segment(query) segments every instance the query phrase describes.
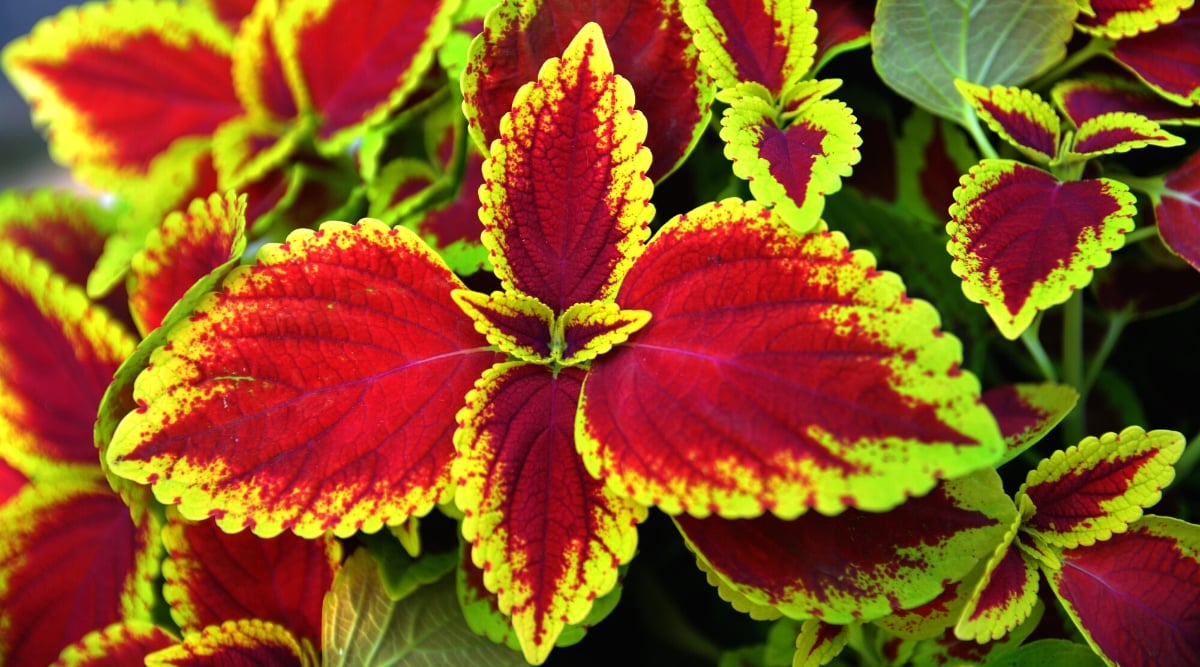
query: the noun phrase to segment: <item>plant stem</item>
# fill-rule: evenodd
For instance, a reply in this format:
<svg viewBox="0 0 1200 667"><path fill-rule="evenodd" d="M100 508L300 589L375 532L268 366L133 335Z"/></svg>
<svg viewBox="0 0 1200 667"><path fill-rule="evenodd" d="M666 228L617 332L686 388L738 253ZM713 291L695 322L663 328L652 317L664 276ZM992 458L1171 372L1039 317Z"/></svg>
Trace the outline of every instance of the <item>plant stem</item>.
<svg viewBox="0 0 1200 667"><path fill-rule="evenodd" d="M1081 440L1086 430L1086 390L1084 377L1083 350L1083 314L1082 291L1076 290L1065 304L1063 318L1062 362L1064 381L1072 386L1079 392L1080 398L1075 408L1063 421L1064 435L1067 444L1073 444Z"/></svg>
<svg viewBox="0 0 1200 667"><path fill-rule="evenodd" d="M1038 334L1040 318L1020 335L1020 339L1037 365L1046 381L1057 382L1057 375L1054 366L1041 343Z"/></svg>
<svg viewBox="0 0 1200 667"><path fill-rule="evenodd" d="M1090 391L1104 367L1107 360L1119 339L1125 327L1132 319L1132 315L1126 311L1114 313L1110 316L1107 330L1098 350L1091 360L1082 384L1078 389L1080 393L1082 402Z"/></svg>
<svg viewBox="0 0 1200 667"><path fill-rule="evenodd" d="M1111 49L1113 44L1110 40L1098 37L1092 37L1090 41L1079 50L1069 56L1056 66L1043 74L1031 84L1025 87L1031 90L1044 90L1063 78L1086 61Z"/></svg>
<svg viewBox="0 0 1200 667"><path fill-rule="evenodd" d="M985 158L994 159L998 157L998 154L985 133L974 110L968 106L965 114L966 128L978 147L981 153Z"/></svg>
<svg viewBox="0 0 1200 667"><path fill-rule="evenodd" d="M1127 246L1140 242L1152 237L1158 233L1157 225L1150 225L1137 228L1125 235L1124 243Z"/></svg>

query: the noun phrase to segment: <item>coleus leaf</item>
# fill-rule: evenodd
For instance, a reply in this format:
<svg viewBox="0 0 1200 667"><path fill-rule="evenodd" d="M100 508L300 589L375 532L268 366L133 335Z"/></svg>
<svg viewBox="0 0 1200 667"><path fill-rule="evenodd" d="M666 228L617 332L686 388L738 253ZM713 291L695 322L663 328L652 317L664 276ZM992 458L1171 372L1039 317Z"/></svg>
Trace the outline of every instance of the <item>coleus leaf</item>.
<svg viewBox="0 0 1200 667"><path fill-rule="evenodd" d="M732 2L728 0L683 0L683 16L692 31L703 62L722 90L731 89L743 82L759 83L777 100L782 98L787 90L807 76L813 67L817 35L817 13L809 7L809 3L784 0L755 0L748 2Z"/></svg>
<svg viewBox="0 0 1200 667"><path fill-rule="evenodd" d="M473 563L483 569L486 588L497 593L500 611L512 617L513 629L530 664L543 663L566 624L580 623L591 610L593 601L609 592L617 582L617 567L632 558L636 544L636 526L645 516L645 509L617 496L603 482L590 476L574 450L574 423L584 371L566 367L555 373L543 366L508 362L486 372L467 397L467 406L459 414L455 442L460 454L452 469L457 482L456 503L464 511L463 536L470 543Z"/></svg>
<svg viewBox="0 0 1200 667"><path fill-rule="evenodd" d="M1194 106L1200 103L1200 38L1200 5L1195 5L1181 13L1179 18L1150 32L1116 42L1111 51L1111 57L1164 97L1181 105Z"/></svg>
<svg viewBox="0 0 1200 667"><path fill-rule="evenodd" d="M221 125L212 136L213 162L221 189L247 191L260 182L278 178L279 174L287 172L291 162L298 160L296 154L312 134L314 121L307 117L291 122L283 121L266 116L246 115L231 120ZM252 196L253 203L260 213L271 209L280 197L275 197L268 201L258 201L262 196Z"/></svg>
<svg viewBox="0 0 1200 667"><path fill-rule="evenodd" d="M324 596L331 586L341 558L340 544L328 533L309 541L287 533L267 540L247 532L228 534L220 531L212 521L189 523L170 510L162 538L169 557L163 562L163 597L170 606L172 617L185 636L231 620L252 618L281 625L297 637L318 643L322 632L321 609Z"/></svg>
<svg viewBox="0 0 1200 667"><path fill-rule="evenodd" d="M1121 432L1086 438L1077 445L1054 453L1028 474L1017 495L1018 501L1022 495L1028 496L1037 510L1022 527L1053 547L1072 548L1110 539L1142 515L1142 510L1158 502L1162 490L1174 477L1173 465L1183 452L1184 438L1178 432L1161 430L1147 431L1132 425Z"/></svg>
<svg viewBox="0 0 1200 667"><path fill-rule="evenodd" d="M1103 667L1104 661L1087 645L1069 640L1048 638L1034 641L998 655L987 662L988 667L1028 667L1038 665L1049 667L1056 665L1071 665L1075 667Z"/></svg>
<svg viewBox="0 0 1200 667"><path fill-rule="evenodd" d="M812 0L811 4L817 15L816 29L817 34L814 72L819 70L834 57L843 52L869 45L871 25L874 19L874 2L869 0Z"/></svg>
<svg viewBox="0 0 1200 667"><path fill-rule="evenodd" d="M782 125L775 123L776 111L771 103L756 95L744 94L733 98L722 119L721 137L726 144L725 155L731 160L735 175L748 181L755 199L774 208L779 216L799 231L810 231L818 225L826 196L840 190L842 178L848 177L861 156L858 150L861 140L853 113L842 101L818 98L832 86L824 86L820 92L813 91L814 98L792 110L788 121ZM812 85L802 87L817 88L828 82L806 82Z"/></svg>
<svg viewBox="0 0 1200 667"><path fill-rule="evenodd" d="M1200 152L1196 152L1184 163L1164 177L1161 192L1152 193L1151 197L1154 204L1154 211L1160 236L1167 247L1194 267L1200 270Z"/></svg>
<svg viewBox="0 0 1200 667"><path fill-rule="evenodd" d="M1133 112L1120 111L1103 114L1089 119L1079 126L1075 133L1071 144L1064 159L1073 160L1090 159L1102 155L1123 152L1147 146L1169 147L1183 145L1183 139L1166 131L1156 122Z"/></svg>
<svg viewBox="0 0 1200 667"><path fill-rule="evenodd" d="M460 665L492 665L500 667L526 664L520 654L473 633L466 624L455 597L454 580L449 577L420 588L404 599L395 602L388 598L374 562L367 553L360 551L351 556L338 573L324 606L323 667L382 667L386 665L424 665L430 667L456 667Z"/></svg>
<svg viewBox="0 0 1200 667"><path fill-rule="evenodd" d="M1047 571L1047 578L1055 593L1090 645L1111 664L1152 664L1171 667L1197 664L1200 660L1200 625L1195 616L1200 600L1200 527L1171 518L1148 515L1129 525L1128 531L1093 545L1064 549L1061 553L1062 569Z"/></svg>
<svg viewBox="0 0 1200 667"><path fill-rule="evenodd" d="M928 602L912 608L899 610L889 615L872 621L872 625L885 630L888 635L907 640L920 640L934 638L942 635L956 623L985 569L987 562L981 560L967 576L957 581L949 583L940 594Z"/></svg>
<svg viewBox="0 0 1200 667"><path fill-rule="evenodd" d="M964 641L988 642L1000 639L1025 622L1035 613L1039 581L1037 562L1018 547L1017 541L1022 518L1021 514L1014 513L1011 524L1002 541L991 555L979 580L971 593L954 629L955 636Z"/></svg>
<svg viewBox="0 0 1200 667"><path fill-rule="evenodd" d="M1194 267L1170 251L1159 236L1139 242L1136 246L1114 256L1112 265L1099 275L1092 285L1092 291L1099 306L1109 313L1113 321L1152 317L1183 310L1200 299L1200 275Z"/></svg>
<svg viewBox="0 0 1200 667"><path fill-rule="evenodd" d="M221 665L225 667L317 667L321 664L313 645L306 639L298 639L282 626L257 619L240 619L225 622L219 625L206 627L199 632L187 634L179 643L146 656L144 664L148 667L201 667L209 665Z"/></svg>
<svg viewBox="0 0 1200 667"><path fill-rule="evenodd" d="M909 216L917 215L939 225L945 222L946 213L953 202L953 193L961 176L980 160L962 129L945 119L937 117L918 108L911 113L901 126L901 134L895 146L895 160L896 202ZM938 233L939 253L944 251L944 241ZM911 281L911 271L904 271L904 275ZM944 315L946 304L938 304ZM934 274L930 267L924 272ZM945 293L944 289L933 293Z"/></svg>
<svg viewBox="0 0 1200 667"><path fill-rule="evenodd" d="M256 266L238 268L225 279L222 291L205 298L190 318L173 329L169 343L152 354L150 367L139 377L133 393L139 407L119 424L106 455L117 474L154 486L159 498L178 505L185 518L215 517L227 531L250 527L265 537L287 529L308 537L330 530L341 535L397 523L429 511L448 491L453 416L477 377L498 359L451 298L450 291L463 285L411 231L367 220L356 226L327 222L318 232L296 231L284 245L264 247Z"/></svg>
<svg viewBox="0 0 1200 667"><path fill-rule="evenodd" d="M994 641L980 643L973 640L961 640L956 637L952 628L937 637L916 643L912 650L911 665L926 667L945 665L985 665L999 664L1025 641L1039 626L1043 618L1046 606L1040 600L1036 600L1032 612L1023 622L1003 637ZM1051 667L1060 663L1041 663L1041 667ZM1040 663L1029 663L1029 667Z"/></svg>
<svg viewBox="0 0 1200 667"><path fill-rule="evenodd" d="M1093 271L1108 264L1112 252L1124 244L1124 234L1132 229L1135 199L1124 184L1108 179L1062 182L1048 172L1010 160L984 159L965 176L954 194L956 203L950 209L951 221L945 226L951 238L946 248L954 259L951 268L963 281L963 291L969 299L983 305L1004 337L1014 340L1030 325L1038 312L1065 301L1073 292L1090 282Z"/></svg>
<svg viewBox="0 0 1200 667"><path fill-rule="evenodd" d="M237 46L232 55L232 75L238 97L248 117L272 120L287 120L295 118L299 112L295 95L290 88L285 66L278 48L274 30L280 16L279 0L262 0L252 3L238 24L237 35Z"/></svg>
<svg viewBox="0 0 1200 667"><path fill-rule="evenodd" d="M143 335L158 327L171 309L195 282L219 267L237 262L246 248L245 223L246 198L230 192L223 197L214 193L207 198L193 200L186 211L172 212L146 239L145 246L131 261L129 284L130 306L134 319Z"/></svg>
<svg viewBox="0 0 1200 667"><path fill-rule="evenodd" d="M998 427L979 399L977 380L959 369L961 351L957 340L943 333L930 304L908 298L897 275L877 271L869 254L850 251L842 235L823 231L800 236L758 204L725 199L673 219L661 229L623 281L616 301L624 308L652 312L651 321L624 344L593 361L583 393L576 443L591 472L641 504L655 504L668 513L750 518L768 510L788 520L811 508L833 515L848 507L885 512L909 496L925 494L938 478L959 476L997 460L1002 448Z"/></svg>
<svg viewBox="0 0 1200 667"><path fill-rule="evenodd" d="M3 61L6 72L34 108L35 122L48 126L51 151L57 160L71 167L79 178L96 187L123 189L166 178L175 161L186 160L205 148L208 136L221 124L242 110L233 89L230 67L231 40L228 31L202 8L161 0L124 0L66 9L56 17L43 21L27 36L5 47Z"/></svg>
<svg viewBox="0 0 1200 667"><path fill-rule="evenodd" d="M997 85L988 87L978 85L962 80L955 80L955 87L976 113L992 130L1033 160L1045 163L1052 161L1057 156L1060 142L1061 122L1053 107L1037 94L1032 91L1021 88Z"/></svg>
<svg viewBox="0 0 1200 667"><path fill-rule="evenodd" d="M1077 126L1092 118L1111 112L1124 111L1135 113L1164 125L1175 124L1200 124L1200 109L1182 107L1153 93L1138 81L1123 77L1110 76L1063 80L1056 83L1051 90L1051 95L1059 109Z"/></svg>
<svg viewBox="0 0 1200 667"><path fill-rule="evenodd" d="M46 262L54 273L61 275L69 282L78 285L86 284L87 277L102 252L107 236L113 233L117 217L94 200L61 192L43 189L26 193L10 189L0 194L0 243L28 249L34 257Z"/></svg>
<svg viewBox="0 0 1200 667"><path fill-rule="evenodd" d="M646 311L621 309L615 304L603 301L575 303L556 320L551 339L552 357L560 364L566 366L576 366L587 362L623 343L634 333L646 325L652 315Z"/></svg>
<svg viewBox="0 0 1200 667"><path fill-rule="evenodd" d="M772 605L791 618L816 618L827 623L844 624L880 618L902 608L914 607L935 598L947 585L968 575L1002 538L1006 526L1016 514L994 471L985 470L955 480L943 481L926 496L910 499L886 514L851 509L833 518L812 512L788 522L769 515L747 520L698 519L683 515L674 518L691 549L739 593L754 603Z"/></svg>
<svg viewBox="0 0 1200 667"><path fill-rule="evenodd" d="M236 33L243 20L248 18L257 4L262 4L255 0L191 0L197 4L204 7L215 17L228 27L232 32Z"/></svg>
<svg viewBox="0 0 1200 667"><path fill-rule="evenodd" d="M96 470L90 475L62 476L46 482L26 485L19 495L0 507L0 522L4 534L0 544L0 662L11 665L45 665L53 661L64 648L96 630L123 619L149 619L161 547L158 535L158 521L145 510L131 518L131 510L107 487Z"/></svg>
<svg viewBox="0 0 1200 667"><path fill-rule="evenodd" d="M815 619L808 619L802 625L795 642L796 649L793 660L794 664L812 665L817 667L828 664L839 655L849 641L850 633L850 626L842 626L825 623Z"/></svg>
<svg viewBox="0 0 1200 667"><path fill-rule="evenodd" d="M568 42L587 22L599 23L615 63L615 71L628 79L637 95L637 105L653 130L643 141L655 158L647 173L651 180L659 182L686 158L708 124L714 88L703 68L690 29L683 18L679 0L624 0L595 4L561 0L539 0L535 2L502 0L488 16L481 36L472 44L462 79L465 112L473 140L488 155L493 141L501 136L501 118L513 108L519 86L537 78L542 63L563 53Z"/></svg>
<svg viewBox="0 0 1200 667"><path fill-rule="evenodd" d="M540 70L537 81L522 87L513 100L512 113L504 117L499 136L484 167L485 184L480 190L483 241L503 287L537 298L557 314L575 303L612 298L619 281L643 247L654 210L649 200L654 186L646 175L651 156L645 145L647 119L633 108L634 91L627 79L615 74L601 28L592 22L582 28L559 58L550 58Z"/></svg>
<svg viewBox="0 0 1200 667"><path fill-rule="evenodd" d="M997 420L1007 448L1006 456L997 466L1011 460L1039 441L1074 408L1078 400L1078 392L1069 385L1050 383L1035 384L1017 384L998 387L984 391L982 399Z"/></svg>
<svg viewBox="0 0 1200 667"><path fill-rule="evenodd" d="M529 363L550 363L552 352L550 333L555 321L555 314L550 308L536 298L508 291L496 291L486 295L462 288L451 293L454 300L474 322L476 331L484 335L490 343L506 354Z"/></svg>
<svg viewBox="0 0 1200 667"><path fill-rule="evenodd" d="M1082 14L1077 18L1076 25L1080 31L1093 35L1118 40L1154 30L1160 25L1169 24L1177 19L1181 11L1188 8L1193 4L1193 0L1089 0L1092 13Z"/></svg>
<svg viewBox="0 0 1200 667"><path fill-rule="evenodd" d="M146 620L129 620L115 623L104 628L92 631L77 642L65 648L51 667L123 667L133 664L142 665L147 655L175 644L177 640L167 630Z"/></svg>
<svg viewBox="0 0 1200 667"><path fill-rule="evenodd" d="M883 82L909 101L935 114L966 125L971 113L970 106L954 88L954 79L960 79L981 85L1019 85L1062 60L1066 52L1066 44L1072 35L1077 8L1074 2L1045 2L1031 3L1014 0L977 5L948 0L927 0L921 4L898 0L879 0L872 29L872 61ZM1021 35L1022 39L1011 39L1011 35Z"/></svg>

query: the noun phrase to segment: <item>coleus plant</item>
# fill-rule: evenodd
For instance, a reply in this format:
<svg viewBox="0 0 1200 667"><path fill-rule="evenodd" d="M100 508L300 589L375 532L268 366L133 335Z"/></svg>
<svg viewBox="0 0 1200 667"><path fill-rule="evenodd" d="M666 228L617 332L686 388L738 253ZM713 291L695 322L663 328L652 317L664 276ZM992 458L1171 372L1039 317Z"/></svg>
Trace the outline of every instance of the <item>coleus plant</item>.
<svg viewBox="0 0 1200 667"><path fill-rule="evenodd" d="M1156 242L1140 230L1134 190L1146 193L1165 244L1195 266L1195 155L1173 169L1135 175L1120 162L1134 152L1187 148L1200 74L1156 51L1199 43L1190 2L993 2L972 13L952 2L617 2L587 9L565 2L369 3L361 0L115 1L64 11L5 49L4 66L48 128L52 152L84 183L113 195L103 204L69 193L8 194L0 203L0 383L11 406L1 414L0 662L7 664L403 664L406 655L462 663L579 662L567 646L612 624L633 605L659 599L680 558L696 563L718 593L710 599L746 632L727 651L674 625L657 638L723 664L822 664L847 661L846 646L870 665L1099 660L1112 664L1192 664L1199 641L1200 529L1179 519L1141 514L1192 461L1178 432L1129 426L1086 438L1090 389L1104 385L1116 339L1127 322L1194 302L1194 270L1158 255L1122 257ZM886 145L900 110L894 189L858 175L874 139ZM1084 287L1095 279L1094 301L1110 324L1102 346L1083 363ZM1063 302L1059 362L1040 345L1038 328ZM847 236L874 248L930 300L919 299ZM1075 70L1103 54L1138 77ZM869 42L873 67L837 67ZM1142 287L1170 270L1179 287L1167 294ZM942 320L964 326L970 358ZM1013 147L994 149L985 127Z"/></svg>

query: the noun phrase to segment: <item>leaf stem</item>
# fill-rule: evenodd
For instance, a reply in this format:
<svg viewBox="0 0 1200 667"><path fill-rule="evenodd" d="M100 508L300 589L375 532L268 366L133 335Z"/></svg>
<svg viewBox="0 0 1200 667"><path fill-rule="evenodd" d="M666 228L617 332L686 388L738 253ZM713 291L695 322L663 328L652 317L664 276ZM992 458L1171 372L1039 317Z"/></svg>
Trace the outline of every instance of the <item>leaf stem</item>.
<svg viewBox="0 0 1200 667"><path fill-rule="evenodd" d="M1082 291L1077 289L1065 304L1063 316L1062 362L1064 381L1072 386L1079 392L1080 398L1075 408L1063 421L1064 435L1067 444L1074 444L1083 438L1086 428L1086 393L1083 358L1083 314Z"/></svg>
<svg viewBox="0 0 1200 667"><path fill-rule="evenodd" d="M1053 364L1041 343L1038 334L1040 318L1021 334L1020 338L1038 367L1046 381L1057 382L1057 374Z"/></svg>
<svg viewBox="0 0 1200 667"><path fill-rule="evenodd" d="M1095 355L1091 360L1082 384L1078 389L1081 397L1080 401L1083 402L1103 370L1108 358L1115 347L1125 327L1133 319L1130 311L1120 311L1110 316L1106 333Z"/></svg>
<svg viewBox="0 0 1200 667"><path fill-rule="evenodd" d="M1157 225L1147 225L1133 230L1125 235L1124 244L1128 246L1138 243L1151 238L1158 233Z"/></svg>
<svg viewBox="0 0 1200 667"><path fill-rule="evenodd" d="M984 157L990 159L996 159L998 154L985 133L973 108L968 108L965 114L966 128Z"/></svg>
<svg viewBox="0 0 1200 667"><path fill-rule="evenodd" d="M1098 55L1105 53L1112 49L1113 41L1099 37L1092 37L1089 42L1077 51L1066 58L1056 66L1044 73L1036 80L1026 87L1031 90L1042 90L1046 89L1063 78L1085 62Z"/></svg>

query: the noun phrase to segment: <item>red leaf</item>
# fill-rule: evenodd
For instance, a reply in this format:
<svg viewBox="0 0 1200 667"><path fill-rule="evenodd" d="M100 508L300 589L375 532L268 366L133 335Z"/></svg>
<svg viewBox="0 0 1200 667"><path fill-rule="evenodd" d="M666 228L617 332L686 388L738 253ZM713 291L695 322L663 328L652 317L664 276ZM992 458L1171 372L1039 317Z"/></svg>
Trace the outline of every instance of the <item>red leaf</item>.
<svg viewBox="0 0 1200 667"><path fill-rule="evenodd" d="M52 270L76 285L85 285L89 273L102 253L106 237L111 231L115 216L101 208L95 201L68 193L43 190L27 193L11 190L0 194L0 242L26 248L37 258L48 263Z"/></svg>
<svg viewBox="0 0 1200 667"><path fill-rule="evenodd" d="M1090 119L1112 112L1132 112L1161 124L1178 123L1194 123L1200 120L1200 109L1182 107L1152 93L1136 80L1125 77L1103 78L1061 81L1053 87L1052 94L1057 104L1077 127Z"/></svg>
<svg viewBox="0 0 1200 667"><path fill-rule="evenodd" d="M130 665L143 665L145 656L174 644L176 640L168 631L147 621L121 621L103 629L91 632L79 641L65 649L51 667L126 667Z"/></svg>
<svg viewBox="0 0 1200 667"><path fill-rule="evenodd" d="M285 120L293 119L299 111L294 94L289 86L285 66L280 55L274 35L274 30L279 18L279 0L263 0L256 3L250 2L246 12L253 8L253 13L241 16L246 19L238 31L238 44L232 55L232 67L235 88L244 107L251 116L263 116L274 119Z"/></svg>
<svg viewBox="0 0 1200 667"><path fill-rule="evenodd" d="M812 0L811 5L817 14L817 38L814 70L819 69L831 58L844 51L866 45L869 41L870 31L874 18L874 2L870 0Z"/></svg>
<svg viewBox="0 0 1200 667"><path fill-rule="evenodd" d="M1181 13L1176 21L1135 37L1117 41L1113 47L1112 57L1164 96L1177 103L1193 106L1200 102L1200 5L1196 5Z"/></svg>
<svg viewBox="0 0 1200 667"><path fill-rule="evenodd" d="M209 626L198 632L186 635L180 643L152 654L146 658L146 666L153 667L314 667L320 663L311 642L294 636L281 626L255 619L241 619L224 623L219 626Z"/></svg>
<svg viewBox="0 0 1200 667"><path fill-rule="evenodd" d="M1162 192L1155 203L1154 211L1160 235L1167 246L1194 267L1200 270L1200 151L1190 157L1185 163L1165 176Z"/></svg>
<svg viewBox="0 0 1200 667"><path fill-rule="evenodd" d="M229 27L231 31L236 32L242 21L250 15L256 4L257 0L200 0L216 18Z"/></svg>
<svg viewBox="0 0 1200 667"><path fill-rule="evenodd" d="M997 387L984 392L983 400L997 420L1008 449L1005 460L1010 460L1037 442L1066 416L1078 401L1078 394L1070 385L1045 384L1016 384Z"/></svg>

